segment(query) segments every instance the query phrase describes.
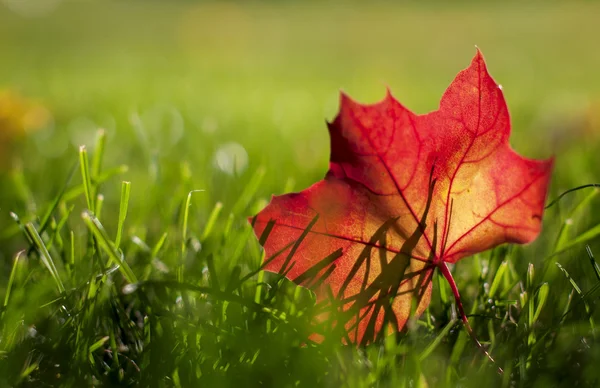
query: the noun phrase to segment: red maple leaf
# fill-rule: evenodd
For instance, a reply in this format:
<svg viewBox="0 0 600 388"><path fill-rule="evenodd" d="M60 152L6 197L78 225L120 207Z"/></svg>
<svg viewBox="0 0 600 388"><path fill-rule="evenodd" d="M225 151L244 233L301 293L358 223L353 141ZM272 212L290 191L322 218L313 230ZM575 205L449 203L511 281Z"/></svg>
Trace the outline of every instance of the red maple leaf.
<svg viewBox="0 0 600 388"><path fill-rule="evenodd" d="M430 303L433 269L438 268L449 282L464 322L471 333L456 286L447 264L506 242L526 243L535 239L539 232L553 161L536 161L519 156L509 145L510 124L508 111L501 89L488 74L483 57L478 51L468 68L460 72L443 95L439 109L424 115L414 114L388 93L384 100L372 105L361 105L342 93L340 112L330 125L331 153L329 170L325 178L302 192L273 197L269 205L252 219L254 230L266 252L265 270L284 274L296 283L313 288L319 301L335 300L340 312L336 322L346 328L348 341L366 345L386 333L385 324L398 331L403 328L411 314L420 315Z"/></svg>

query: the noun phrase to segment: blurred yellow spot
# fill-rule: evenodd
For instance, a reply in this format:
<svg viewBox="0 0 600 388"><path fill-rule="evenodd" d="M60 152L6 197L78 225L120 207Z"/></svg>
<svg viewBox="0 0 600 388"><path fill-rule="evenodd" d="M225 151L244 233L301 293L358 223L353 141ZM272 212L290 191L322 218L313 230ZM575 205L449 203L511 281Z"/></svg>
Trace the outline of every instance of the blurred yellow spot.
<svg viewBox="0 0 600 388"><path fill-rule="evenodd" d="M50 113L42 104L26 98L10 90L0 90L0 132L3 140L17 138L31 131L43 128L50 121Z"/></svg>
<svg viewBox="0 0 600 388"><path fill-rule="evenodd" d="M41 103L28 99L13 91L0 89L0 167L6 166L9 161L15 149L14 145L29 133L43 128L48 125L51 119L50 112Z"/></svg>
<svg viewBox="0 0 600 388"><path fill-rule="evenodd" d="M45 127L51 119L50 112L43 105L38 102L28 99L13 91L4 89L6 90L0 90L0 165L4 165L10 159L10 152L14 149L13 145L19 140L23 138L29 133Z"/></svg>
<svg viewBox="0 0 600 388"><path fill-rule="evenodd" d="M587 138L591 140L596 140L600 134L600 100L596 100L590 103L586 111L585 124L584 132Z"/></svg>

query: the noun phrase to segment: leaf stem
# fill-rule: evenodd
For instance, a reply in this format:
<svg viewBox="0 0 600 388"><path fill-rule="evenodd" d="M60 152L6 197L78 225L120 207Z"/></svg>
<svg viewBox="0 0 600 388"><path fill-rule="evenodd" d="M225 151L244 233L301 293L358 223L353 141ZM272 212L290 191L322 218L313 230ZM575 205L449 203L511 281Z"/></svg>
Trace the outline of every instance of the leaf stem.
<svg viewBox="0 0 600 388"><path fill-rule="evenodd" d="M495 360L492 357L489 353L483 346L477 338L469 322L463 307L459 291L457 286L449 269L445 261L439 261L438 267L448 282L454 295L459 312L464 325L467 331L476 344L479 349L483 352L492 363L496 364ZM503 375L503 371L501 367L498 367L498 373Z"/></svg>

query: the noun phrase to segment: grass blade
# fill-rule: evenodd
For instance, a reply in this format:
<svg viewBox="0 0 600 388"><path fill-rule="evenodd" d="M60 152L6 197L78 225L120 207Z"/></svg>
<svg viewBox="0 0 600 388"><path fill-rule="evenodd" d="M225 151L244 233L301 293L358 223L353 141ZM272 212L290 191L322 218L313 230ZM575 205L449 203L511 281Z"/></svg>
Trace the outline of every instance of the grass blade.
<svg viewBox="0 0 600 388"><path fill-rule="evenodd" d="M8 305L8 304L10 297L11 292L14 281L15 275L18 267L19 261L21 257L25 251L23 250L19 251L15 257L11 271L6 289L6 293L3 306L5 309Z"/></svg>
<svg viewBox="0 0 600 388"><path fill-rule="evenodd" d="M537 321L546 302L548 297L549 291L549 287L548 283L543 283L538 290L535 311L532 319L530 324L530 328Z"/></svg>
<svg viewBox="0 0 600 388"><path fill-rule="evenodd" d="M94 196L89 165L89 161L88 154L87 150L85 146L81 146L79 150L80 163L80 167L82 176L83 186L84 191L88 209L91 211L95 211Z"/></svg>
<svg viewBox="0 0 600 388"><path fill-rule="evenodd" d="M94 153L92 161L91 170L91 175L95 180L100 175L102 162L104 154L105 147L106 141L106 131L103 129L99 129L97 132Z"/></svg>
<svg viewBox="0 0 600 388"><path fill-rule="evenodd" d="M489 295L488 293L489 298L494 298L502 280L507 269L508 265L506 261L503 261L497 270L489 290Z"/></svg>
<svg viewBox="0 0 600 388"><path fill-rule="evenodd" d="M456 318L452 318L448 323L443 329L436 337L419 356L419 361L422 361L428 357L436 348L440 343L448 334L452 327L456 324L457 320Z"/></svg>
<svg viewBox="0 0 600 388"><path fill-rule="evenodd" d="M187 234L189 215L189 211L191 204L191 200L193 193L204 192L204 190L193 190L188 193L184 207L183 217L182 232L181 255L181 260L177 272L177 277L178 281L183 282L183 269L185 261L187 245Z"/></svg>
<svg viewBox="0 0 600 388"><path fill-rule="evenodd" d="M589 245L586 245L586 251L590 260L590 262L594 270L597 280L599 280L600 282L600 268L594 257L590 247Z"/></svg>
<svg viewBox="0 0 600 388"><path fill-rule="evenodd" d="M120 246L122 235L123 228L125 220L127 215L130 193L130 182L126 181L123 181L121 187L120 207L119 212L117 231L115 242L115 248L118 250Z"/></svg>
<svg viewBox="0 0 600 388"><path fill-rule="evenodd" d="M96 180L96 185L103 183L114 176L119 175L126 173L129 169L127 165L122 165L117 167L107 170L99 176ZM72 200L76 198L85 193L85 185L81 184L70 189L64 194L63 200L67 202Z"/></svg>
<svg viewBox="0 0 600 388"><path fill-rule="evenodd" d="M212 210L204 229L201 239L201 241L204 241L210 234L222 209L223 205L221 202L217 202Z"/></svg>
<svg viewBox="0 0 600 388"><path fill-rule="evenodd" d="M595 322L591 313L590 307L586 299L585 300L585 295L575 281L568 272L565 268L558 263L555 263L564 274L571 284L573 288L580 298L579 300L583 303L587 314L589 319L590 325L592 332L595 332ZM568 312L572 310L568 310L563 314L563 320Z"/></svg>
<svg viewBox="0 0 600 388"><path fill-rule="evenodd" d="M561 247L560 251L555 252L560 253L565 251L575 246L588 241L600 235L600 223L585 232L567 242Z"/></svg>
<svg viewBox="0 0 600 388"><path fill-rule="evenodd" d="M117 265L118 265L119 270L129 283L137 283L137 278L127 263L119 254L110 240L106 231L102 225L96 217L88 211L85 211L82 215L83 220L88 228L97 240L101 248L107 253L111 263Z"/></svg>
<svg viewBox="0 0 600 388"><path fill-rule="evenodd" d="M159 252L162 248L163 247L168 235L168 233L166 232L164 232L161 237L152 249L151 253L151 257L153 258L157 256Z"/></svg>
<svg viewBox="0 0 600 388"><path fill-rule="evenodd" d="M89 349L89 353L92 353L97 350L101 348L110 338L109 336L105 336L91 345L90 345Z"/></svg>
<svg viewBox="0 0 600 388"><path fill-rule="evenodd" d="M594 187L592 191L582 200L576 205L566 219L562 224L558 235L556 240L555 251L561 251L565 245L569 243L569 232L572 228L574 223L573 221L576 217L582 213L582 210L586 208L592 200L600 191L598 188Z"/></svg>
<svg viewBox="0 0 600 388"><path fill-rule="evenodd" d="M43 263L49 271L56 284L58 289L60 293L63 293L65 290L64 286L60 278L58 271L50 254L42 239L32 223L27 223L24 227L26 232L36 249Z"/></svg>

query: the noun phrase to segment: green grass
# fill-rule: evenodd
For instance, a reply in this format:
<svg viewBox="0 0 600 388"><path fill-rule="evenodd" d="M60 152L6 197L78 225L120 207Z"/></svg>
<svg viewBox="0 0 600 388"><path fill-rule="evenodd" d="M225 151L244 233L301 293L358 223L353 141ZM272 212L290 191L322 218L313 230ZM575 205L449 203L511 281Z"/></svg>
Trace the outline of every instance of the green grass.
<svg viewBox="0 0 600 388"><path fill-rule="evenodd" d="M343 346L336 336L319 345L305 344L315 307L312 294L277 276L259 271L263 256L246 218L262 208L271 195L301 189L321 178L326 171L329 147L325 122L335 116L340 88L363 103L379 100L388 85L398 99L418 113L433 110L454 75L469 64L476 43L483 51L492 74L504 87L513 123L512 143L520 153L533 157L558 156L549 199L577 186L600 182L600 104L599 5L589 2L432 6L377 4L362 6L333 2L322 5L279 4L113 3L65 3L44 18L24 18L0 7L0 85L44 102L54 116L51 126L2 147L12 162L0 171L0 298L0 385L65 386L116 385L165 386L374 386L595 386L600 382L598 332L600 274L593 255L600 256L600 204L596 187L570 193L545 212L543 234L527 247L506 245L462 260L452 268L474 331L496 360L496 367L479 351L457 319L452 293L441 277L436 277L430 308L404 332L364 349Z"/></svg>

